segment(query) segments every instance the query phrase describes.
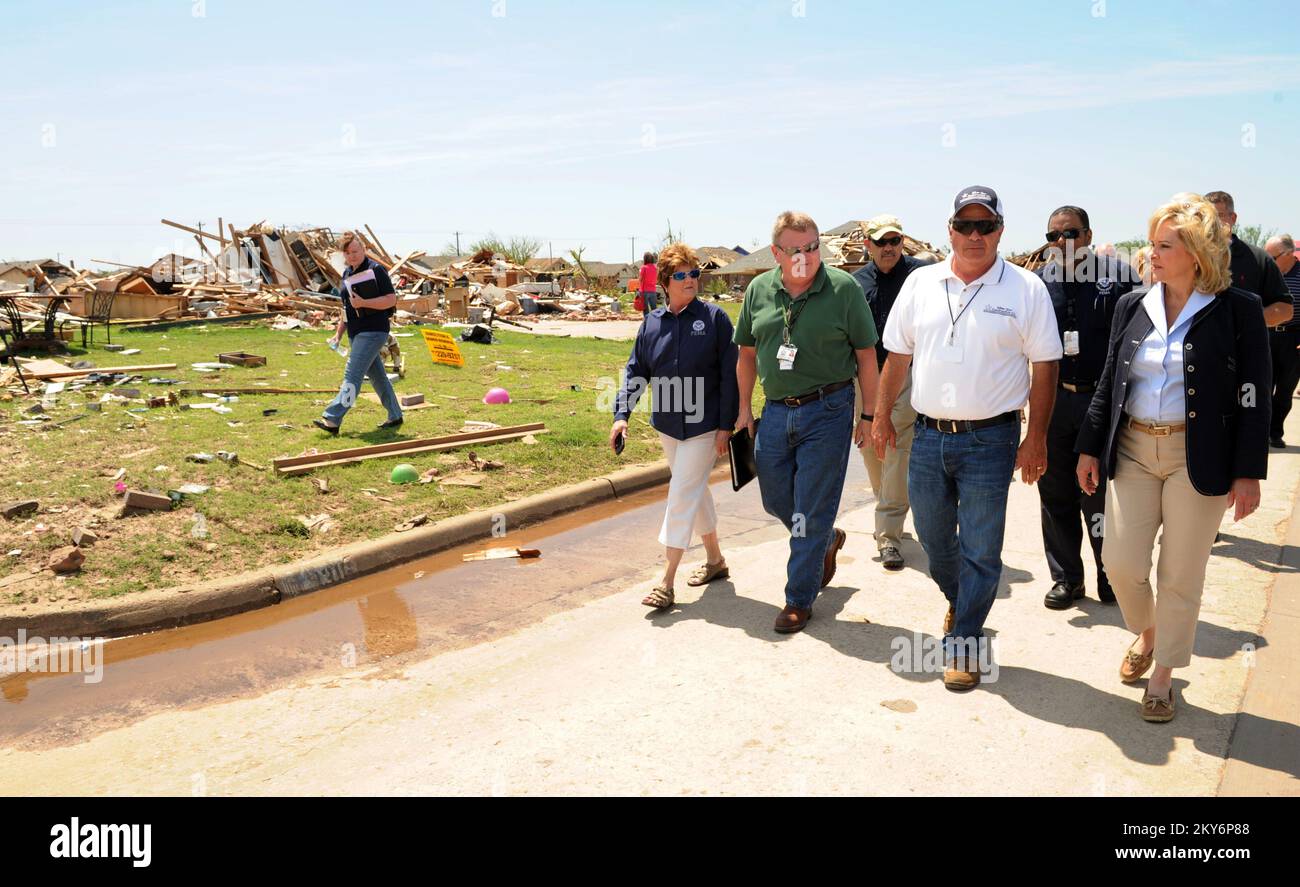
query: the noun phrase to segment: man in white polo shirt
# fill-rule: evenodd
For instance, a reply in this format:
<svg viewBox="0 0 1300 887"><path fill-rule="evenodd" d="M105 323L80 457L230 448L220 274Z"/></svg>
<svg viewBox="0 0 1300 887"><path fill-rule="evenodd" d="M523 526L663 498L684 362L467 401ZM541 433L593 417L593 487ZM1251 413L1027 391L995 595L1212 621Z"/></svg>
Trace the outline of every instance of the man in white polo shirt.
<svg viewBox="0 0 1300 887"><path fill-rule="evenodd" d="M1016 467L1025 483L1035 483L1046 470L1048 426L1054 400L1062 346L1049 293L1040 278L998 257L997 250L1004 222L1002 203L991 187L973 186L958 192L948 226L953 252L947 261L914 270L901 289L885 327L884 344L889 353L879 385L872 439L879 456L896 443L897 430L887 420L912 365L911 403L918 415L911 452L908 490L917 533L929 560L930 574L949 602L945 625L945 686L963 691L978 685L980 661L988 662L982 630L999 586L1008 490ZM1027 435L1021 444L1019 410L1029 402Z"/></svg>

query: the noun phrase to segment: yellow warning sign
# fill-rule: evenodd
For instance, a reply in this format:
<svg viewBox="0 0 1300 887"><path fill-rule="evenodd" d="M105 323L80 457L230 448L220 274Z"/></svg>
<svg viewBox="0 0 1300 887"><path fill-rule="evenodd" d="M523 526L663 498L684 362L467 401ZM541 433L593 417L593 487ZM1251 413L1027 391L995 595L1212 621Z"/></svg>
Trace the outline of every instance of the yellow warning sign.
<svg viewBox="0 0 1300 887"><path fill-rule="evenodd" d="M421 329L420 332L434 362L459 367L464 366L464 359L454 338L449 334L445 332Z"/></svg>

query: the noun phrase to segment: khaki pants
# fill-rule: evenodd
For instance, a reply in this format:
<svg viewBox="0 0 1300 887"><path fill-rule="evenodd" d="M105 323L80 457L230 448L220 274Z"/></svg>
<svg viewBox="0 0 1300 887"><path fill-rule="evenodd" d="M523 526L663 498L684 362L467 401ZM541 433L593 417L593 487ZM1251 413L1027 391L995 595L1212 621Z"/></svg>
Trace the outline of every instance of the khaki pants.
<svg viewBox="0 0 1300 887"><path fill-rule="evenodd" d="M1227 496L1204 496L1193 488L1185 466L1185 431L1159 437L1122 426L1117 439L1118 453L1116 475L1107 487L1102 560L1128 628L1136 634L1155 626L1155 663L1168 668L1186 667L1190 662L1208 558L1226 506ZM1157 594L1152 591L1150 576L1155 536L1164 526L1156 570Z"/></svg>
<svg viewBox="0 0 1300 887"><path fill-rule="evenodd" d="M860 450L873 491L877 498L875 536L878 547L900 547L904 523L909 508L908 493L908 466L917 415L910 402L911 374L910 368L891 415L897 434L897 449L887 451L883 462L877 458L870 443ZM865 411L855 377L856 411L859 416Z"/></svg>

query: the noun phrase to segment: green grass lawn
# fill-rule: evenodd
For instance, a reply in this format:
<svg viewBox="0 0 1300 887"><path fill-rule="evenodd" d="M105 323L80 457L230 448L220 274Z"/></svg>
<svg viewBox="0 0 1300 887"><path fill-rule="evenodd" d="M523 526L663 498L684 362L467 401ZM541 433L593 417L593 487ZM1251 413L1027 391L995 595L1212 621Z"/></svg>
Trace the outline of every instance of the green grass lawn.
<svg viewBox="0 0 1300 887"><path fill-rule="evenodd" d="M309 425L331 398L330 394L242 395L229 414L170 407L143 410L140 403L105 403L101 413L86 413L84 403L113 389L98 385L59 394L50 425L84 413L85 417L53 429L17 425L35 400L19 397L0 405L0 455L5 466L5 500L37 498L42 510L30 518L0 522L0 553L6 574L41 571L52 549L66 545L75 527L91 525L100 536L80 573L58 580L49 572L0 591L0 609L40 600L75 600L166 587L299 558L337 545L390 533L395 525L421 512L434 521L662 457L656 434L638 410L624 455L616 457L606 443L611 414L598 406L599 381L618 377L630 343L514 333L506 328L495 345L461 344L465 367L434 366L419 336L399 339L406 358L407 378L394 383L399 393L421 392L433 408L409 411L398 432L376 430L384 410L363 395L335 439ZM264 325L211 326L114 333L114 342L142 351L126 358L95 346L62 359L89 359L100 367L173 362L179 367L155 375L183 380L181 385L132 384L146 397L185 387L338 387L345 362L325 346L328 330L273 331ZM503 426L542 421L550 430L533 445L517 442L483 447L483 457L505 462L504 470L480 473L481 489L389 484L389 471L402 461L448 474L469 471L468 450L376 460L283 479L269 471L271 459L315 448L324 451L459 432L465 420L491 421ZM173 511L116 519L120 506L110 474L124 468L129 488L165 492L189 481L212 487ZM268 357L268 366L205 372L190 368L192 362L215 361L219 352L243 350ZM230 451L268 471L223 463L193 464L187 453ZM296 516L329 513L337 525L324 534L301 535ZM507 387L515 403L490 407L480 401L488 387ZM325 478L330 492L320 493L311 478ZM181 403L206 400L192 395Z"/></svg>

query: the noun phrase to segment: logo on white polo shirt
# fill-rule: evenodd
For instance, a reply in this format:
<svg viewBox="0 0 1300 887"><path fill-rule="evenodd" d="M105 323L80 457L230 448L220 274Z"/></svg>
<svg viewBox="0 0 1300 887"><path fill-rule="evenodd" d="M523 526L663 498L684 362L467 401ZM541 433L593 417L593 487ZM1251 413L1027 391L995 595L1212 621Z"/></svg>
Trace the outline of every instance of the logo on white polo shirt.
<svg viewBox="0 0 1300 887"><path fill-rule="evenodd" d="M693 335L701 335L705 334L705 321L697 319L693 322L692 327Z"/></svg>
<svg viewBox="0 0 1300 887"><path fill-rule="evenodd" d="M984 313L989 313L1014 318L1017 316L1013 308L989 304L983 307Z"/></svg>

